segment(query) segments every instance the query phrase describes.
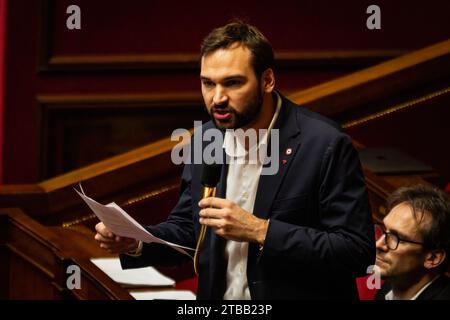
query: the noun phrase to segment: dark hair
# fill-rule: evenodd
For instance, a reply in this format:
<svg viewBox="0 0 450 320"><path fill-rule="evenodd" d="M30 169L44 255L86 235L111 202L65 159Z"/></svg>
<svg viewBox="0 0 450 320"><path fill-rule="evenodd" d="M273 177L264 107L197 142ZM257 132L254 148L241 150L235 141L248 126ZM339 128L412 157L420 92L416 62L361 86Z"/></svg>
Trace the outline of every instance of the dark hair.
<svg viewBox="0 0 450 320"><path fill-rule="evenodd" d="M243 46L249 49L252 54L252 65L256 75L259 79L264 71L274 66L274 53L271 45L264 35L255 27L239 20L236 20L226 25L215 29L203 40L201 47L201 58L219 49L224 49L229 47L235 43L239 43Z"/></svg>
<svg viewBox="0 0 450 320"><path fill-rule="evenodd" d="M425 249L444 249L446 253L446 259L441 265L441 270L445 270L448 266L450 259L450 200L447 194L437 188L423 185L418 185L409 187L403 187L395 191L390 197L388 201L388 211L397 205L404 202L408 204L412 209L414 217L419 224L425 215L431 216L431 223L425 227L419 228L421 234Z"/></svg>

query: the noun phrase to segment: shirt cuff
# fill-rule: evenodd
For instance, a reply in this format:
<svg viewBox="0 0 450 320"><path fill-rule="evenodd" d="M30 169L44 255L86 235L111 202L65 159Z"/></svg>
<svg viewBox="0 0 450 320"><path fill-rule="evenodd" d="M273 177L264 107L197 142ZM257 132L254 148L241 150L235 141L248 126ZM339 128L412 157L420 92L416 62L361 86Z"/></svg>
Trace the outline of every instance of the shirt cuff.
<svg viewBox="0 0 450 320"><path fill-rule="evenodd" d="M259 244L259 252L261 253L263 251L264 247L265 241L267 237L267 233L266 232L266 237L265 236L264 242L263 244ZM267 222L268 223L267 225L269 228L270 220L270 219L268 219ZM267 231L268 233L268 229L267 227Z"/></svg>
<svg viewBox="0 0 450 320"><path fill-rule="evenodd" d="M135 250L131 251L125 253L126 255L134 257L138 257L141 256L143 247L143 242L141 241L139 241L137 248Z"/></svg>

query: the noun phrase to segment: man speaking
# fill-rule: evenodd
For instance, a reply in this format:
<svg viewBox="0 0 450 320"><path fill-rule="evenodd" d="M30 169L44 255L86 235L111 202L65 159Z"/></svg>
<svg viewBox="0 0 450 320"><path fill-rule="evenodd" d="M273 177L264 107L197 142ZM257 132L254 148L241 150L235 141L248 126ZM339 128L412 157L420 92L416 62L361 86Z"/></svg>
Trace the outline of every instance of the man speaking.
<svg viewBox="0 0 450 320"><path fill-rule="evenodd" d="M350 139L337 124L288 100L275 90L274 55L269 41L253 26L237 21L214 30L204 39L201 49L201 85L204 101L212 120L202 127L203 131L215 128L222 130L224 159L228 160L221 168L221 175L215 196L202 198L202 164L186 164L183 171L179 201L165 222L147 228L154 235L170 242L193 248L197 246L203 224L204 238L196 255L199 278L198 299L358 299L355 277L364 275L368 266L374 264L375 250L373 227L367 193L358 156ZM143 244L133 239L120 239L113 234L99 222L95 238L104 249L121 254L122 265L125 269L150 265L167 266L180 264L190 258L160 244ZM275 174L263 175L264 159L250 160L249 154L270 143L271 132L278 132L279 144L277 149L278 169ZM252 130L266 129L266 134L253 143L233 133L233 129Z"/></svg>

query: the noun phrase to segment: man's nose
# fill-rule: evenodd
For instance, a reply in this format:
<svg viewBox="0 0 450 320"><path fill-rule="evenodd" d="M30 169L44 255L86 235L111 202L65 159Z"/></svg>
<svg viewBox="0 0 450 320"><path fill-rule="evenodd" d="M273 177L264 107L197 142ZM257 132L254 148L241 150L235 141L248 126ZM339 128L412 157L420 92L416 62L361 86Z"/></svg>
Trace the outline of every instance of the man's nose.
<svg viewBox="0 0 450 320"><path fill-rule="evenodd" d="M381 237L376 240L376 249L382 251L388 251L388 247L386 246L384 237L386 236L382 235Z"/></svg>
<svg viewBox="0 0 450 320"><path fill-rule="evenodd" d="M228 98L228 97L225 91L222 87L218 86L216 86L214 94L213 101L214 105L221 105L227 102Z"/></svg>

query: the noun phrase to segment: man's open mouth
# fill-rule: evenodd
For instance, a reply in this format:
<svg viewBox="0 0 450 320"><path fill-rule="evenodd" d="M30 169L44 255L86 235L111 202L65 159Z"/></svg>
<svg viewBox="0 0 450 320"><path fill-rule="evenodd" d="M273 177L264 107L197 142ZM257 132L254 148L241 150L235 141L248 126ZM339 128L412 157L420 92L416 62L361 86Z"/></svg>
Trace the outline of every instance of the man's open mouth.
<svg viewBox="0 0 450 320"><path fill-rule="evenodd" d="M226 120L230 119L232 114L231 114L230 110L225 109L221 110L222 109L214 109L213 112L213 117L218 120Z"/></svg>

